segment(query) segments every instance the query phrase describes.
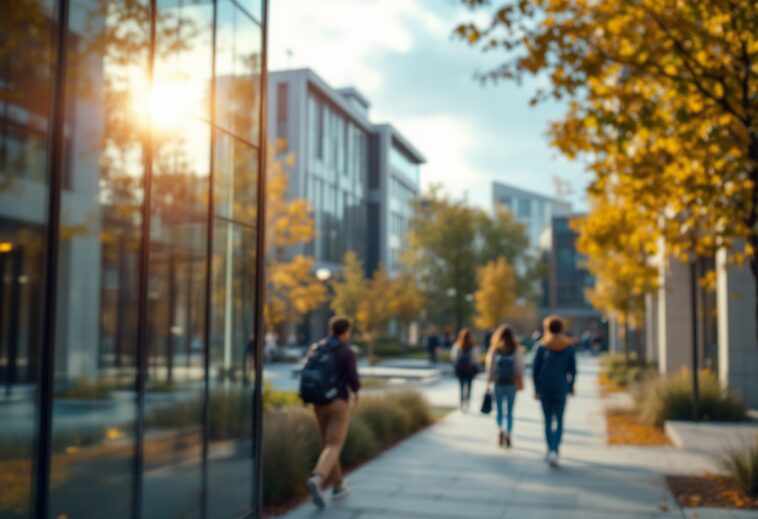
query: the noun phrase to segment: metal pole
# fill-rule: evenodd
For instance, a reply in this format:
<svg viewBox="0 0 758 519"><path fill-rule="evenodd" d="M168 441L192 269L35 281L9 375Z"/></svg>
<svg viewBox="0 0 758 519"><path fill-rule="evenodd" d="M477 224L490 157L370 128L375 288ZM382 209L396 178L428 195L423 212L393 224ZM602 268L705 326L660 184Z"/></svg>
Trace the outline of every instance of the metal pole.
<svg viewBox="0 0 758 519"><path fill-rule="evenodd" d="M268 77L267 72L268 62L267 55L269 0L263 0L261 4L262 46L261 56L259 140L258 159L259 171L257 187L257 211L256 220L258 233L256 247L256 270L254 324L255 346L255 374L254 387L252 437L254 447L253 458L253 497L252 508L254 517L262 517L263 489L262 439L263 413L262 405L263 375L263 343L265 291L266 217L266 164L267 126L266 122L267 110L267 87Z"/></svg>
<svg viewBox="0 0 758 519"><path fill-rule="evenodd" d="M47 227L45 240L41 329L42 333L40 360L39 384L37 393L38 427L33 465L35 483L32 492L32 517L45 518L49 517L49 500L53 423L53 398L54 364L58 290L57 275L59 253L61 198L64 157L65 94L69 4L68 0L58 0L55 16L56 24L54 38L55 51L53 95L47 169L48 183Z"/></svg>
<svg viewBox="0 0 758 519"><path fill-rule="evenodd" d="M691 357L692 361L692 405L693 421L697 423L700 419L700 402L698 374L699 362L698 342L697 335L698 337L697 292L697 260L695 259L690 262L690 289L691 303L692 355Z"/></svg>

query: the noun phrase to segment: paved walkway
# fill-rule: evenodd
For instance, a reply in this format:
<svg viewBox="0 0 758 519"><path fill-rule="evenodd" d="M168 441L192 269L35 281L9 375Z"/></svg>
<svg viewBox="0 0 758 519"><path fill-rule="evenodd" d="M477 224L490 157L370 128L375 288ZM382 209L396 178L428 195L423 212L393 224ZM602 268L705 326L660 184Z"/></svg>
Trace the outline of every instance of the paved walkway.
<svg viewBox="0 0 758 519"><path fill-rule="evenodd" d="M631 447L610 447L605 444L603 407L596 384L597 362L593 359L582 359L576 397L569 401L561 466L555 470L545 464L542 419L530 385L517 398L513 449L507 451L497 447L494 419L475 412L467 414L455 412L436 425L402 443L349 475L352 493L342 501L333 503L321 513L308 501L286 516L290 519L317 517L362 519L385 518L514 518L531 519L546 518L587 519L620 518L682 518L684 514L676 505L663 480L663 474L696 473L715 469L709 457L684 453L672 447L635 448ZM454 401L456 388L450 381L429 392L435 404ZM478 404L485 384L478 382L474 401ZM734 514L717 517L739 517Z"/></svg>

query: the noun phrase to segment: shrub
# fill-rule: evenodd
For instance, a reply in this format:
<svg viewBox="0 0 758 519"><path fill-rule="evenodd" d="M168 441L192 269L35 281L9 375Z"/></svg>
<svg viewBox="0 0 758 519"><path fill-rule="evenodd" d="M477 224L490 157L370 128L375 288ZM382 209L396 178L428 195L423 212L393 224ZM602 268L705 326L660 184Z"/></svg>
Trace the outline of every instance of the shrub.
<svg viewBox="0 0 758 519"><path fill-rule="evenodd" d="M304 409L288 409L284 411L270 411L265 414L263 422L263 496L265 504L279 504L288 502L300 492L316 461L319 451L318 435L315 421L311 413Z"/></svg>
<svg viewBox="0 0 758 519"><path fill-rule="evenodd" d="M376 436L370 426L359 416L352 414L350 418L348 431L346 439L341 455L341 462L346 467L350 467L356 465L373 457L378 450L378 442Z"/></svg>
<svg viewBox="0 0 758 519"><path fill-rule="evenodd" d="M302 406L302 402L296 392L290 391L282 391L273 389L270 383L265 383L263 391L263 400L265 408L277 408Z"/></svg>
<svg viewBox="0 0 758 519"><path fill-rule="evenodd" d="M58 399L77 400L106 400L110 399L110 391L113 389L112 384L105 383L101 381L94 381L84 378L79 378L69 385L56 391L54 396Z"/></svg>
<svg viewBox="0 0 758 519"><path fill-rule="evenodd" d="M303 491L306 480L317 460L320 450L316 421L311 411L301 407L286 407L279 409L268 407L264 417L263 448L264 504L271 505L287 503ZM356 408L351 412L347 436L341 455L341 462L346 469L373 458L380 449L388 446L431 422L432 418L428 403L419 393L411 391L399 391L381 396L364 397Z"/></svg>
<svg viewBox="0 0 758 519"><path fill-rule="evenodd" d="M386 397L374 397L372 396L363 398L360 404L354 411L357 416L364 420L374 433L378 441L381 446L386 446L393 443L407 434L410 429L410 418L408 413L392 402Z"/></svg>
<svg viewBox="0 0 758 519"><path fill-rule="evenodd" d="M414 431L422 428L432 423L433 419L430 406L426 398L420 392L409 390L403 390L389 393L384 397L389 401L394 403L406 413L410 429Z"/></svg>
<svg viewBox="0 0 758 519"><path fill-rule="evenodd" d="M211 440L219 440L249 437L251 430L253 400L251 391L240 388L228 389L213 389L209 395L209 436ZM182 428L198 426L202 423L203 411L203 396L193 398L178 402L173 402L170 406L162 407L156 410L146 418L146 426L160 428Z"/></svg>
<svg viewBox="0 0 758 519"><path fill-rule="evenodd" d="M741 448L731 448L725 452L720 461L721 466L731 477L736 489L750 496L758 497L758 437L755 441Z"/></svg>
<svg viewBox="0 0 758 519"><path fill-rule="evenodd" d="M651 377L639 386L635 396L641 420L648 424L660 426L667 420L688 420L692 418L692 410L693 404L691 374L686 368L676 374L664 377ZM739 421L747 419L744 403L738 395L723 388L715 375L708 371L704 370L698 374L700 399L699 403L700 419L715 421Z"/></svg>
<svg viewBox="0 0 758 519"><path fill-rule="evenodd" d="M403 356L414 349L413 347L395 338L389 337L380 337L375 342L373 346L373 352L374 356L380 359L398 357ZM365 352L366 346L364 342L359 342L360 345Z"/></svg>
<svg viewBox="0 0 758 519"><path fill-rule="evenodd" d="M648 374L656 370L656 365L652 362L645 362L641 369L638 363L636 353L630 353L628 364L624 353L613 353L605 355L601 358L601 373L610 382L614 385L620 388L626 388L646 378Z"/></svg>

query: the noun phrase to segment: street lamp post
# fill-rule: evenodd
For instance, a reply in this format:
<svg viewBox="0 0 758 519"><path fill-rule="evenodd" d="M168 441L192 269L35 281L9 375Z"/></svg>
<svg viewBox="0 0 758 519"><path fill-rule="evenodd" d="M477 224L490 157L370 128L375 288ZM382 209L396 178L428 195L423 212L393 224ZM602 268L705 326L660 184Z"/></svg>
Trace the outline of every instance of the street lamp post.
<svg viewBox="0 0 758 519"><path fill-rule="evenodd" d="M331 270L326 267L321 267L316 269L315 273L315 277L326 286L327 291L330 293L330 287L329 282L333 275ZM309 343L313 335L312 327L314 324L309 313L309 317L307 325L307 336L306 342ZM318 314L322 314L324 311L323 306L317 310ZM317 318L317 325L321 318Z"/></svg>
<svg viewBox="0 0 758 519"><path fill-rule="evenodd" d="M693 421L697 423L700 419L700 398L698 374L699 365L698 334L698 319L697 284L697 279L698 275L697 268L697 256L690 262L690 288L691 310L691 322L692 336L691 340L692 348L692 405Z"/></svg>

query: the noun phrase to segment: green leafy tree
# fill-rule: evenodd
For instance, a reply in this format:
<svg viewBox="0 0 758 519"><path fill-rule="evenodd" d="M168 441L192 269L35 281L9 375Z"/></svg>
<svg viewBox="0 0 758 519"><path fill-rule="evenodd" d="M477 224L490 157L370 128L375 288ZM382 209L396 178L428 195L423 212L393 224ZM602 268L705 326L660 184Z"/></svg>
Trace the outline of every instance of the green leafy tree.
<svg viewBox="0 0 758 519"><path fill-rule="evenodd" d="M428 321L437 323L454 322L458 329L469 322L474 313L473 296L478 287L476 272L477 268L500 257L504 257L511 266L518 266L516 278L516 292L519 297L532 297L534 288L535 259L528 253L528 240L524 226L514 220L506 208L499 207L492 216L481 210L469 206L463 201L452 200L443 194L439 187L433 187L427 195L417 203L416 211L408 238L408 246L403 261L417 276Z"/></svg>

